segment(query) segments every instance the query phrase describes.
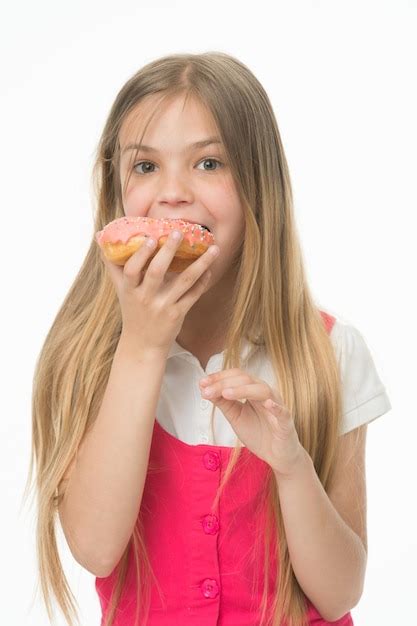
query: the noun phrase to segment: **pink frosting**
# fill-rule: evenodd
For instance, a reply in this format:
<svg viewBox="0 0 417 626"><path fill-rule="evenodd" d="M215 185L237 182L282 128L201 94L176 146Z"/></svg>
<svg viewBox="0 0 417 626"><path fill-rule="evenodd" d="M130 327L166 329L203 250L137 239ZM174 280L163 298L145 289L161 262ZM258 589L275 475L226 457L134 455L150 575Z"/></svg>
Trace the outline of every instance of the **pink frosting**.
<svg viewBox="0 0 417 626"><path fill-rule="evenodd" d="M109 223L100 231L95 234L95 239L99 245L106 243L115 243L119 242L126 243L132 236L139 235L144 235L158 240L162 236L169 235L172 230L179 229L183 234L183 239L187 239L189 245L193 247L195 243L199 243L203 242L211 246L214 242L214 235L200 225L185 221L181 219L157 219L145 217L128 216L124 216L114 220Z"/></svg>

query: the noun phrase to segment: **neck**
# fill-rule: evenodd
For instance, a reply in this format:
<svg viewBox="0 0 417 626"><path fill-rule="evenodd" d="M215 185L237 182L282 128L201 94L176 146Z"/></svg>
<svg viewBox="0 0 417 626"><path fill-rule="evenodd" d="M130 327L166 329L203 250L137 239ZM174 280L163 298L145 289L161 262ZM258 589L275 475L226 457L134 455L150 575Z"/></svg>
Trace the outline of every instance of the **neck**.
<svg viewBox="0 0 417 626"><path fill-rule="evenodd" d="M216 348L220 352L223 348L227 327L227 323L230 312L231 298L235 277L224 275L221 280L202 295L188 312L186 316L182 327L177 337L177 342L184 348L191 351L196 347L211 346Z"/></svg>

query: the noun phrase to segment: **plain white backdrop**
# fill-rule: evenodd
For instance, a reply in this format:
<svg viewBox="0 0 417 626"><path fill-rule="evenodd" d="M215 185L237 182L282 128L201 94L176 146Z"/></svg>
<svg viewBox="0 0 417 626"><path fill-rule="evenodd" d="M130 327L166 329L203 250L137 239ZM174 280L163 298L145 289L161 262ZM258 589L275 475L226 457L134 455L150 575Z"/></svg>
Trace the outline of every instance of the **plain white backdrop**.
<svg viewBox="0 0 417 626"><path fill-rule="evenodd" d="M37 591L38 576L35 549L35 506L21 506L31 447L31 389L35 361L56 314L83 261L93 235L93 197L90 183L94 152L114 98L127 79L143 65L160 56L176 52L224 51L245 62L263 84L273 105L290 167L297 219L311 288L321 306L357 326L368 344L392 404L392 411L368 425L367 470L369 555L365 588L361 601L352 612L355 626L417 625L415 599L417 550L416 479L416 413L414 393L417 387L416 297L417 133L416 115L417 3L410 0L228 2L75 0L71 3L25 1L1 4L0 26L1 102L1 193L2 377L0 436L1 501L0 534L2 564L0 576L1 623L10 626L48 626L48 618ZM79 604L81 626L99 626L100 610L92 575L75 562L59 530L60 552L68 580ZM58 610L56 624L66 624Z"/></svg>

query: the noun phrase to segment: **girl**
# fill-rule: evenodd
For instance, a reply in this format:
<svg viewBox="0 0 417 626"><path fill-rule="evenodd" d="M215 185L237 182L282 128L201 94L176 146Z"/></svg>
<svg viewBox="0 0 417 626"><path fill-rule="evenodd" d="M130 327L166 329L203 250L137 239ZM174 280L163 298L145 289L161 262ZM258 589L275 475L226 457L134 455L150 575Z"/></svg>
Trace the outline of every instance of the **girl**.
<svg viewBox="0 0 417 626"><path fill-rule="evenodd" d="M98 202L91 247L45 341L35 372L33 402L33 445L30 472L36 459L39 512L37 533L39 568L44 600L51 619L51 592L56 598L70 625L76 612L58 555L54 525L57 513L74 559L94 575L102 612L102 626L167 625L231 626L353 624L350 612L362 595L367 558L365 460L366 424L392 408L362 335L352 326L318 308L308 287L295 222L289 171L272 107L262 86L244 64L224 53L174 54L152 62L136 73L118 93L101 137L95 167ZM207 225L215 236L217 256L209 250L179 275L166 272L180 242L170 237L144 272L152 248L143 246L121 267L111 264L101 254L93 235L111 220L124 215L180 218Z"/></svg>

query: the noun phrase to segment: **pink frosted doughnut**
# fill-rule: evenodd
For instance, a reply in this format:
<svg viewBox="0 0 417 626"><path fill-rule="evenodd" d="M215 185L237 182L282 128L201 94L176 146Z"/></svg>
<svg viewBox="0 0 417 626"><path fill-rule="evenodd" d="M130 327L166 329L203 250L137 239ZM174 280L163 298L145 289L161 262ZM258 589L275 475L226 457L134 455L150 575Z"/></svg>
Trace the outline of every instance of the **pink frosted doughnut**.
<svg viewBox="0 0 417 626"><path fill-rule="evenodd" d="M210 245L214 244L214 235L208 230L200 225L180 219L173 219L165 218L159 219L144 217L123 216L112 221L95 234L95 239L106 258L118 265L124 265L128 258L145 243L147 238L151 237L157 241L157 245L148 260L143 269L146 270L153 258L164 244L172 230L177 229L183 233L183 238L167 271L181 272L206 251Z"/></svg>

